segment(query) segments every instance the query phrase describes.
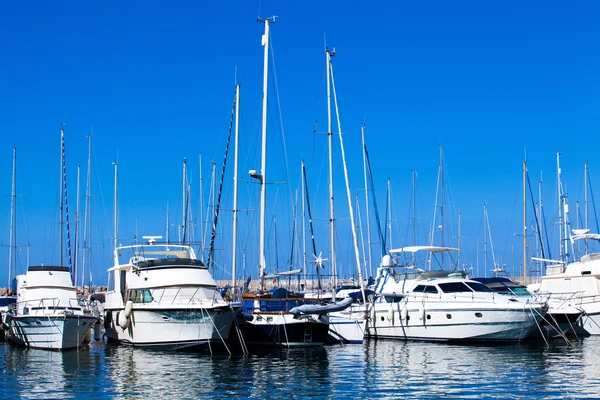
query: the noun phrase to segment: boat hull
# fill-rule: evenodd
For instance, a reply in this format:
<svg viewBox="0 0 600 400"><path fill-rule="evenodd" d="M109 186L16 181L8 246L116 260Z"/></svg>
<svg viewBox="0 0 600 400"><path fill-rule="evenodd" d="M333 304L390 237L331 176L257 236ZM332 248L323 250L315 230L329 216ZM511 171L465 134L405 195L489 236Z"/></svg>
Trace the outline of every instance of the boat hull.
<svg viewBox="0 0 600 400"><path fill-rule="evenodd" d="M171 350L194 350L215 344L221 345L228 340L234 318L234 312L229 306L209 309L133 309L127 325L124 329L119 324L120 313L124 313L124 309L112 310L105 310L105 333L109 341L132 346Z"/></svg>
<svg viewBox="0 0 600 400"><path fill-rule="evenodd" d="M329 330L327 343L334 344L338 343L349 344L361 344L364 340L366 328L366 321L364 307L360 305L361 309L353 310L352 309L338 312L329 313Z"/></svg>
<svg viewBox="0 0 600 400"><path fill-rule="evenodd" d="M511 308L489 307L477 307L472 304L468 307L446 308L435 305L415 306L408 305L406 309L406 318L402 318L403 313L399 303L390 304L380 303L371 309L369 325L367 336L375 338L432 341L520 341L527 337L539 324L545 313L540 307L533 309L527 306Z"/></svg>
<svg viewBox="0 0 600 400"><path fill-rule="evenodd" d="M243 335L247 344L255 346L282 347L317 347L326 344L329 328L329 319L327 315L304 315L300 317L296 317L289 313L267 313L257 312L245 316L242 326Z"/></svg>
<svg viewBox="0 0 600 400"><path fill-rule="evenodd" d="M80 347L83 343L86 336L93 327L97 320L96 317L87 315L33 316L12 316L9 320L9 331L7 339L13 343L27 347L51 350L66 350Z"/></svg>

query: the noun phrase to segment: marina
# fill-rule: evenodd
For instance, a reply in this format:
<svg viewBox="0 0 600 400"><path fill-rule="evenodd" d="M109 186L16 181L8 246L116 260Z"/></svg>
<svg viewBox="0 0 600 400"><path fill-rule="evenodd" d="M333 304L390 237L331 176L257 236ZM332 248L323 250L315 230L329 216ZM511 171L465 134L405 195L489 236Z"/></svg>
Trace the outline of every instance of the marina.
<svg viewBox="0 0 600 400"><path fill-rule="evenodd" d="M0 199L0 393L9 398L600 398L600 223L595 200L600 99L597 95L599 6L508 4L500 6L469 1L459 6L377 2L358 4L196 3L103 6L66 2L31 8L11 3L0 36L6 38L0 75L6 77L6 96L0 98L1 119L8 134L0 138L0 184L8 194Z"/></svg>

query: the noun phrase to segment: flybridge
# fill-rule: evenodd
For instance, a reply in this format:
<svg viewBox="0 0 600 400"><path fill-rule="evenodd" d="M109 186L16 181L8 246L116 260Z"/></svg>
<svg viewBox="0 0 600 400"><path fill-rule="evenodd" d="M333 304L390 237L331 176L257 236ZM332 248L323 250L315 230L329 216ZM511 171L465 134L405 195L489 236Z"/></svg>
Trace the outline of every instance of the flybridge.
<svg viewBox="0 0 600 400"><path fill-rule="evenodd" d="M141 244L128 246L124 246L116 248L114 254L114 266L129 264L139 264L153 259L153 265L157 264L158 260L179 260L180 263L183 260L189 260L193 261L193 265L205 266L201 261L197 259L196 254L192 248L188 245L166 244L157 244L155 239L160 239L160 236L143 237L148 240L148 244ZM171 264L165 261L164 265ZM146 268L150 266L147 262L146 264Z"/></svg>

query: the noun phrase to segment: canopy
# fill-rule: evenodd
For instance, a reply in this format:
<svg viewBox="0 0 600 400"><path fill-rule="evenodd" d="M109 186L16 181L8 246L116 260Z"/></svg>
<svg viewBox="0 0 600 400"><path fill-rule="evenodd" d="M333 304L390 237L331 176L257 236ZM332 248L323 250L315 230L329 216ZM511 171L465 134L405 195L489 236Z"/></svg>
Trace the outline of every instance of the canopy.
<svg viewBox="0 0 600 400"><path fill-rule="evenodd" d="M409 252L414 253L421 251L436 253L460 251L460 249L456 248L445 247L435 246L409 246L401 248L389 250L391 254L400 253L405 253Z"/></svg>

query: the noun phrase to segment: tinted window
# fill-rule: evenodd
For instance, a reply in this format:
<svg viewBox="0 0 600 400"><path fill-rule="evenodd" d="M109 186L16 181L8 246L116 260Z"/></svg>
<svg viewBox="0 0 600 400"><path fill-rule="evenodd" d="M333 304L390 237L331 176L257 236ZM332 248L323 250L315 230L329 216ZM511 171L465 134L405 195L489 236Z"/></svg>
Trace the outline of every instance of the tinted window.
<svg viewBox="0 0 600 400"><path fill-rule="evenodd" d="M476 292L493 292L493 290L483 284L476 282L466 282L464 283Z"/></svg>
<svg viewBox="0 0 600 400"><path fill-rule="evenodd" d="M413 293L438 293L438 291L437 287L430 285L417 285L413 291Z"/></svg>
<svg viewBox="0 0 600 400"><path fill-rule="evenodd" d="M473 291L462 282L452 282L450 283L443 283L439 284L440 289L445 293L470 292L469 293Z"/></svg>

